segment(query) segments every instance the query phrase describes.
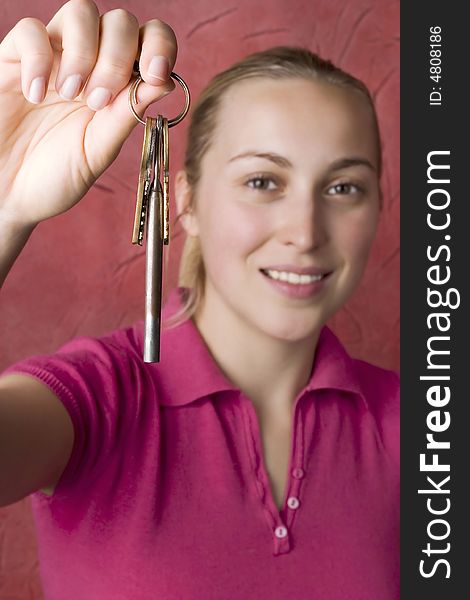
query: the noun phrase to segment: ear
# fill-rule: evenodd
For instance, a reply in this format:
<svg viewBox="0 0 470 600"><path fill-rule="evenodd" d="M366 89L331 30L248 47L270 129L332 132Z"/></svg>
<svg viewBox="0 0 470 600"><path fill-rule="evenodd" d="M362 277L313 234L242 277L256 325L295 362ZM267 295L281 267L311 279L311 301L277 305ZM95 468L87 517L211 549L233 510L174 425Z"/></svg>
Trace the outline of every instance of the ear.
<svg viewBox="0 0 470 600"><path fill-rule="evenodd" d="M194 208L193 203L193 191L188 183L186 173L184 170L179 170L176 174L174 183L175 187L175 195L177 211L177 218L182 224L187 234L194 237L199 235L199 230Z"/></svg>

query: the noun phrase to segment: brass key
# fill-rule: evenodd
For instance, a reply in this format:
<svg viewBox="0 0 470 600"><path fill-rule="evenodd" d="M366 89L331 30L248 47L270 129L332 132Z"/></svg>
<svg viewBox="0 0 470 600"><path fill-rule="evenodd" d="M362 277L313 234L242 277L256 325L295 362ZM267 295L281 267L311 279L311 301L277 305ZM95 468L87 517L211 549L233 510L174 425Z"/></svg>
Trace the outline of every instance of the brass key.
<svg viewBox="0 0 470 600"><path fill-rule="evenodd" d="M146 123L142 151L141 162L136 203L132 239L132 243L142 245L144 232L148 197L152 181L152 171L155 160L156 142L156 120L148 116Z"/></svg>
<svg viewBox="0 0 470 600"><path fill-rule="evenodd" d="M163 245L169 245L169 128L181 121L189 110L190 100L189 89L183 80L175 73L171 73L171 77L180 83L185 93L186 101L184 110L174 119L169 120L161 115L156 118L147 117L145 121L136 113L134 106L137 102L137 88L142 81L140 74L129 89L129 107L135 118L145 126L145 131L142 152L132 239L133 244L143 245L144 230L146 230L146 272L145 295L144 362L160 362L160 341L161 319Z"/></svg>
<svg viewBox="0 0 470 600"><path fill-rule="evenodd" d="M163 243L168 246L169 242L169 141L168 120L164 117L162 120L162 142L161 147L162 153L161 160L163 171Z"/></svg>

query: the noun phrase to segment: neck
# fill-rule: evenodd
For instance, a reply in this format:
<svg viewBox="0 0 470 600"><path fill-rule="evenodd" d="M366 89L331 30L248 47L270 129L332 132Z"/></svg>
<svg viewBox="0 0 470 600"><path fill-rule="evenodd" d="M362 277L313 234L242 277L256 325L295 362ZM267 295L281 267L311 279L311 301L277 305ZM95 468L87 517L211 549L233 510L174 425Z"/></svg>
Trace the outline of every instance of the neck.
<svg viewBox="0 0 470 600"><path fill-rule="evenodd" d="M268 418L284 420L291 415L294 400L308 382L310 378L319 332L312 336L298 341L290 341L274 338L257 329L230 310L223 310L219 303L212 302L206 297L204 303L194 320L197 327L212 355L227 378L243 392L253 403L256 409Z"/></svg>

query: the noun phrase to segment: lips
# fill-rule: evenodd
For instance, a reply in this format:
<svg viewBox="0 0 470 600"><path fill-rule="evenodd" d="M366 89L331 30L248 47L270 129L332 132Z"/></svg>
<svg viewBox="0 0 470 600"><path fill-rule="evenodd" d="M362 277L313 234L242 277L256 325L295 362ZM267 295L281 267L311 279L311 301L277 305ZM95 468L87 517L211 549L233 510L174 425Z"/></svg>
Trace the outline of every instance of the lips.
<svg viewBox="0 0 470 600"><path fill-rule="evenodd" d="M333 272L319 267L299 267L292 265L278 265L263 269L259 269L268 285L278 293L289 298L299 300L307 300L315 297L323 291L329 280L329 276Z"/></svg>
<svg viewBox="0 0 470 600"><path fill-rule="evenodd" d="M284 272L293 273L300 275L304 275L323 276L328 274L332 272L327 269L322 268L318 267L299 267L294 265L282 264L280 265L271 265L259 270L265 273L269 270Z"/></svg>

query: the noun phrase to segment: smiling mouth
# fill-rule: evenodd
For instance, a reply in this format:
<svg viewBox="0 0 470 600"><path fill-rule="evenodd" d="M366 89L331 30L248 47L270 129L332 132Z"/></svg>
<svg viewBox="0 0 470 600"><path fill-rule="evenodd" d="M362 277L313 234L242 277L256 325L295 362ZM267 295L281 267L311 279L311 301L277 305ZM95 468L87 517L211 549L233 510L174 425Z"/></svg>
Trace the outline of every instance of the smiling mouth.
<svg viewBox="0 0 470 600"><path fill-rule="evenodd" d="M308 285L320 281L326 277L329 273L326 272L313 275L307 274L301 274L285 271L280 271L269 269L260 269L261 272L266 276L271 279L280 281L295 285Z"/></svg>

